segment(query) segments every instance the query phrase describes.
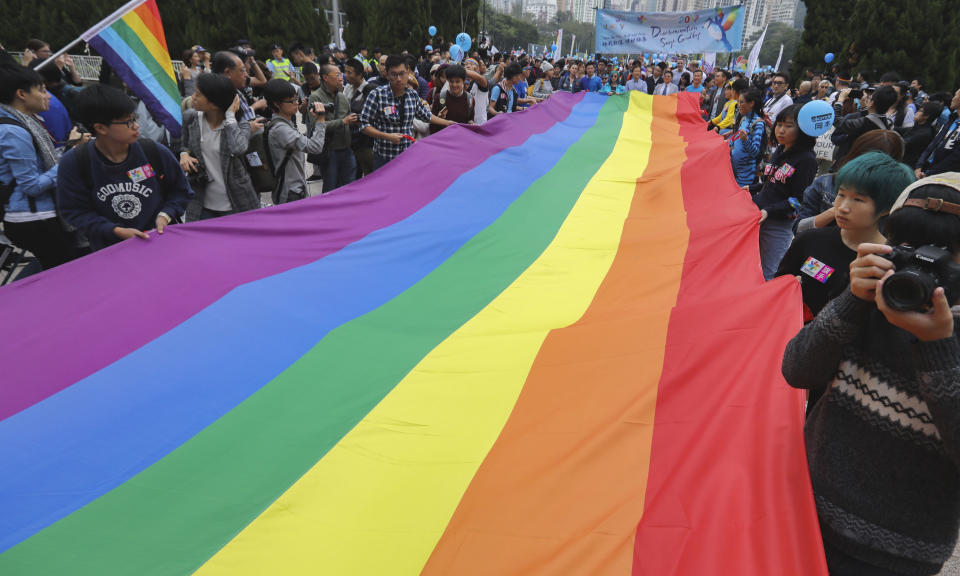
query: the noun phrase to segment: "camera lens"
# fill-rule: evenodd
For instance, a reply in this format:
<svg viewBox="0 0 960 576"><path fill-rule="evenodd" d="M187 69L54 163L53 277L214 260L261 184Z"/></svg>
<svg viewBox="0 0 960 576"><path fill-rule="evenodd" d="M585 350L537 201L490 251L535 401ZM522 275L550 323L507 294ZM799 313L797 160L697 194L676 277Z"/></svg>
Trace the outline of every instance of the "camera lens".
<svg viewBox="0 0 960 576"><path fill-rule="evenodd" d="M930 274L920 270L912 269L905 269L892 275L884 281L882 292L884 299L890 308L900 311L923 311L931 301L933 291L937 285L936 279Z"/></svg>

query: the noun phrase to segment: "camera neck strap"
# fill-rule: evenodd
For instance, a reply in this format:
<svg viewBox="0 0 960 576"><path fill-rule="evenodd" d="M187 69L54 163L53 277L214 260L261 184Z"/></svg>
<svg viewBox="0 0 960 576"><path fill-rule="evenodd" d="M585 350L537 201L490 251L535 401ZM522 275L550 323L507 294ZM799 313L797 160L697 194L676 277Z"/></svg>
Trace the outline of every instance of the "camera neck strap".
<svg viewBox="0 0 960 576"><path fill-rule="evenodd" d="M951 203L939 198L930 198L920 199L912 198L904 201L903 206L905 207L910 206L922 208L922 209L935 212L942 212L960 216L960 204Z"/></svg>

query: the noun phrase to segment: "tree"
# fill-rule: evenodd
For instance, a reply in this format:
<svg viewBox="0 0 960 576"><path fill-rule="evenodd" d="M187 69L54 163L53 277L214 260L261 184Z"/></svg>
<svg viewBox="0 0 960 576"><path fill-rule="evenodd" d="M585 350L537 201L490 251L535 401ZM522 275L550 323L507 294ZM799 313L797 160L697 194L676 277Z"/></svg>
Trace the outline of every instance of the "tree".
<svg viewBox="0 0 960 576"><path fill-rule="evenodd" d="M785 23L775 22L769 25L759 56L759 66L775 66L779 54L780 46L784 45L784 51L781 63L781 70L786 68L785 64L794 57L800 42L802 32ZM749 54L762 33L761 29L744 42L744 53Z"/></svg>
<svg viewBox="0 0 960 576"><path fill-rule="evenodd" d="M459 32L467 32L474 39L479 28L478 10L480 0L465 0L456 3L449 0L406 0L400 3L393 0L345 0L343 4L349 24L343 33L349 49L354 50L361 45L380 48L385 52L398 52L404 49L418 55L427 44L432 44L435 48L448 47ZM438 36L431 39L428 32L429 26L437 26Z"/></svg>
<svg viewBox="0 0 960 576"><path fill-rule="evenodd" d="M490 35L492 42L500 51L508 51L518 46L525 49L528 43L538 43L539 34L536 26L528 20L497 12L488 5L486 11L486 32Z"/></svg>
<svg viewBox="0 0 960 576"><path fill-rule="evenodd" d="M830 0L806 0L807 12L802 41L795 58L794 71L802 74L805 69L819 71L835 67L840 76L847 77L863 72L874 82L886 71L895 71L905 78L921 77L928 89L956 90L960 75L955 65L960 55L960 37L955 32L960 24L960 14L954 0L850 0L841 3ZM824 61L824 54L835 53L835 61L828 66Z"/></svg>
<svg viewBox="0 0 960 576"><path fill-rule="evenodd" d="M323 12L315 10L312 0L207 0L203 2L188 0L157 0L169 51L174 58L179 58L183 50L197 43L213 50L231 47L241 38L247 38L264 55L270 43L277 42L285 45L298 41L317 47L325 45L330 41L329 26ZM57 50L123 5L123 0L35 0L31 2L20 0L1 0L0 38L10 50L20 50L29 37L36 37L50 43L52 49ZM71 52L78 53L79 47Z"/></svg>

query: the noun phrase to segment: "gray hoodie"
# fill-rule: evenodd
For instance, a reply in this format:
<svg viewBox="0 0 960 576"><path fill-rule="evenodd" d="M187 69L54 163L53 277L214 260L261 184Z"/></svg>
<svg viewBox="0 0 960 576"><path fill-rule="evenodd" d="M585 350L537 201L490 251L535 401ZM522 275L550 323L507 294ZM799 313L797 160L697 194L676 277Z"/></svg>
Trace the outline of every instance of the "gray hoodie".
<svg viewBox="0 0 960 576"><path fill-rule="evenodd" d="M276 114L268 125L269 131L267 144L274 167L278 169L289 149L292 153L286 165L279 197L281 203L299 199L306 197L305 154L320 154L324 148L325 130L316 130L310 138L302 134L291 121Z"/></svg>

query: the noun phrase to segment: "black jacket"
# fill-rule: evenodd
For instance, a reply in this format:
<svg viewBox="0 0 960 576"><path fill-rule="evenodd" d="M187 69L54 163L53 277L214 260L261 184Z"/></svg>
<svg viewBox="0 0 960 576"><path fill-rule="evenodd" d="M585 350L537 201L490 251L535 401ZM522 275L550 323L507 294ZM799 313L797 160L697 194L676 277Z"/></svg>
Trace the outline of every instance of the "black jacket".
<svg viewBox="0 0 960 576"><path fill-rule="evenodd" d="M904 135L905 150L904 152L903 163L911 167L915 166L923 152L933 139L936 133L932 121L925 124L917 124Z"/></svg>
<svg viewBox="0 0 960 576"><path fill-rule="evenodd" d="M799 148L795 146L785 151L780 146L774 151L769 163L764 166L762 184L751 185L750 190L754 203L761 209L767 211L769 219L786 220L796 218L796 211L790 203L789 198L801 200L805 189L812 183L817 171L817 162L814 152L808 148Z"/></svg>
<svg viewBox="0 0 960 576"><path fill-rule="evenodd" d="M930 175L954 171L960 171L960 146L955 146L958 135L956 132L960 129L955 123L959 120L956 111L950 117L947 123L943 126L923 152L915 166L921 169L925 174Z"/></svg>
<svg viewBox="0 0 960 576"><path fill-rule="evenodd" d="M836 145L834 160L838 161L844 158L858 137L872 130L892 128L892 122L882 114L865 114L861 111L840 117L842 106L836 103L834 107L837 118L834 125L835 129L831 139L832 143Z"/></svg>

